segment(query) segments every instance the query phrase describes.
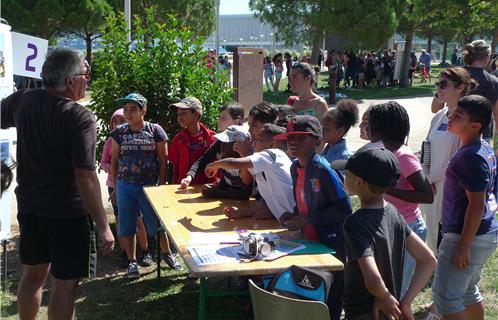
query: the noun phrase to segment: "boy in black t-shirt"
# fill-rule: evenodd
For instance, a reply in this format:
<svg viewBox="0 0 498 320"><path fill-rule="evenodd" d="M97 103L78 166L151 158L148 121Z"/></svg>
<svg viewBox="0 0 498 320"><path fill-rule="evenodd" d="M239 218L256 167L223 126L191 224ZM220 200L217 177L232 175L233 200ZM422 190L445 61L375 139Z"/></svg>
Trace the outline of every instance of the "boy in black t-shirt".
<svg viewBox="0 0 498 320"><path fill-rule="evenodd" d="M413 233L395 207L383 200L383 193L389 188L395 185L399 177L399 166L396 157L388 150L381 148L362 148L348 160L339 160L332 163L333 169L346 170L345 186L347 191L358 196L361 203L361 208L345 220L344 227L347 261L345 268L346 275L344 297L344 309L346 313L346 319L371 319L375 317L399 319L402 314L406 319L413 319L411 303L421 289L425 286L436 266L436 260L432 252L417 235ZM404 297L400 298L405 248L416 260L416 268L410 285Z"/></svg>

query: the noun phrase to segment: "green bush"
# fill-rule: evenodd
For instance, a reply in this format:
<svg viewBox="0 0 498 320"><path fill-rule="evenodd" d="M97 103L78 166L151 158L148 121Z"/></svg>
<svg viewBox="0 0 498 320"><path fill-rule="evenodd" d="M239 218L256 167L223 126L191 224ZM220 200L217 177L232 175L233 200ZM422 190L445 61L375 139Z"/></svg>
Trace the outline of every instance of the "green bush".
<svg viewBox="0 0 498 320"><path fill-rule="evenodd" d="M129 50L130 45L126 37L127 30L122 17L109 16L102 38L103 49L95 56L93 65L95 78L91 85L93 102L89 106L96 114L99 120L98 151L99 159L104 142L110 133L110 117L117 108L114 100L131 92L140 92L148 101L146 120L161 124L171 138L179 131L175 114L169 111L168 106L187 96L196 96L203 103L203 115L202 120L209 128L215 128L219 107L230 100L232 96L232 89L228 87L226 81L215 81L214 70L208 69L205 58L207 53L201 46L202 40L194 37L192 33L179 27L178 21L168 16L165 23L156 23L151 10L146 21L134 18L133 43L133 50Z"/></svg>

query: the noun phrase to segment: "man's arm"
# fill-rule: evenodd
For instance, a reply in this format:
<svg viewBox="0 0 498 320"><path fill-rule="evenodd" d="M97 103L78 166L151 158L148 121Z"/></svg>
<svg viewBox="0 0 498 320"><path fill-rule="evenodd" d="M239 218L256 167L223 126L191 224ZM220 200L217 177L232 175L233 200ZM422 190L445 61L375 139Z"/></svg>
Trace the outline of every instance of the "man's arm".
<svg viewBox="0 0 498 320"><path fill-rule="evenodd" d="M112 251L114 244L114 238L109 226L105 212L102 204L100 184L97 176L95 170L82 169L78 168L74 168L76 185L84 203L88 209L92 218L96 225L101 245L102 253L105 255Z"/></svg>
<svg viewBox="0 0 498 320"><path fill-rule="evenodd" d="M381 276L373 256L365 256L367 257L362 257L357 260L364 279L365 286L371 295L373 295L375 300L374 303L373 315L374 319L378 319L378 313L380 311L389 318L399 319L401 312L398 301L394 297L387 288Z"/></svg>
<svg viewBox="0 0 498 320"><path fill-rule="evenodd" d="M486 203L486 191L478 192L471 192L466 190L466 193L468 201L468 205L466 209L463 228L460 237L460 239L455 249L453 256L453 262L458 268L463 269L467 268L470 264L471 245L479 228Z"/></svg>

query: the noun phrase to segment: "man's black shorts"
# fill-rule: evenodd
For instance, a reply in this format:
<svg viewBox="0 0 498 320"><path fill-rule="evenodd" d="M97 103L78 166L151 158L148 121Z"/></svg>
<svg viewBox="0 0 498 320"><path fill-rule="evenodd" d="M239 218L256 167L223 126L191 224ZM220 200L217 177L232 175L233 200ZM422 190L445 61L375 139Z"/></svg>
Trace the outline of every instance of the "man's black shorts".
<svg viewBox="0 0 498 320"><path fill-rule="evenodd" d="M93 226L89 216L85 216L71 219L49 219L33 215L23 214L19 213L17 218L19 223L20 231L20 255L21 263L27 265L33 265L51 263L51 273L57 279L66 280L84 278L89 277L90 268L91 234Z"/></svg>

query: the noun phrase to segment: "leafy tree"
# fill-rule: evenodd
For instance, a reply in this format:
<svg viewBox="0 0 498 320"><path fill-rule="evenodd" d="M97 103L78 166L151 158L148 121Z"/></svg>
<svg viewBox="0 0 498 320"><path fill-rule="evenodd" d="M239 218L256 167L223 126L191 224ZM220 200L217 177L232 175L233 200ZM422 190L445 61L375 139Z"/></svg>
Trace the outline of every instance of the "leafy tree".
<svg viewBox="0 0 498 320"><path fill-rule="evenodd" d="M392 1L332 0L250 0L249 5L252 11L261 19L278 28L277 39L283 40L287 44L292 44L305 42L312 43L312 60L315 64L318 59L318 53L324 32L331 32L350 37L353 42L361 43L365 48L377 48L387 41L396 29L396 18Z"/></svg>
<svg viewBox="0 0 498 320"><path fill-rule="evenodd" d="M61 29L65 12L63 4L60 0L41 0L37 1L27 0L4 0L0 2L1 6L2 17L6 19L12 27L14 31L16 31L48 39Z"/></svg>
<svg viewBox="0 0 498 320"><path fill-rule="evenodd" d="M219 106L231 100L232 91L224 82L215 80L211 69L206 68L206 52L201 48L202 40L180 26L179 21L172 17L166 17L164 23L155 22L153 10L147 10L147 19L143 21L137 17L133 38L135 48L129 52L129 43L126 37L127 30L122 17L109 16L106 24L107 28L102 37L103 50L95 57L94 66L97 76L92 85L93 93L90 108L94 110L98 118L103 120L99 132L99 152L109 132L109 119L116 108L115 99L131 92L141 92L148 100L147 120L160 123L169 135L174 135L178 130L175 115L169 111L168 106L187 96L196 96L203 103L203 121L208 127L215 128ZM146 42L146 35L153 39L149 46Z"/></svg>
<svg viewBox="0 0 498 320"><path fill-rule="evenodd" d="M78 1L70 1L65 6L67 14L64 18L64 31L74 34L85 41L86 45L86 59L91 65L92 57L92 45L93 41L102 36L98 31L104 24L108 15L112 13L112 8L106 0L80 0Z"/></svg>
<svg viewBox="0 0 498 320"><path fill-rule="evenodd" d="M132 14L140 16L144 22L147 18L147 9L154 9L154 20L160 22L164 22L168 21L168 16L171 15L177 19L179 26L190 30L194 36L199 37L206 38L214 31L215 25L215 9L213 0L134 0L131 2L132 8ZM117 11L124 12L123 0L107 0L113 7Z"/></svg>

